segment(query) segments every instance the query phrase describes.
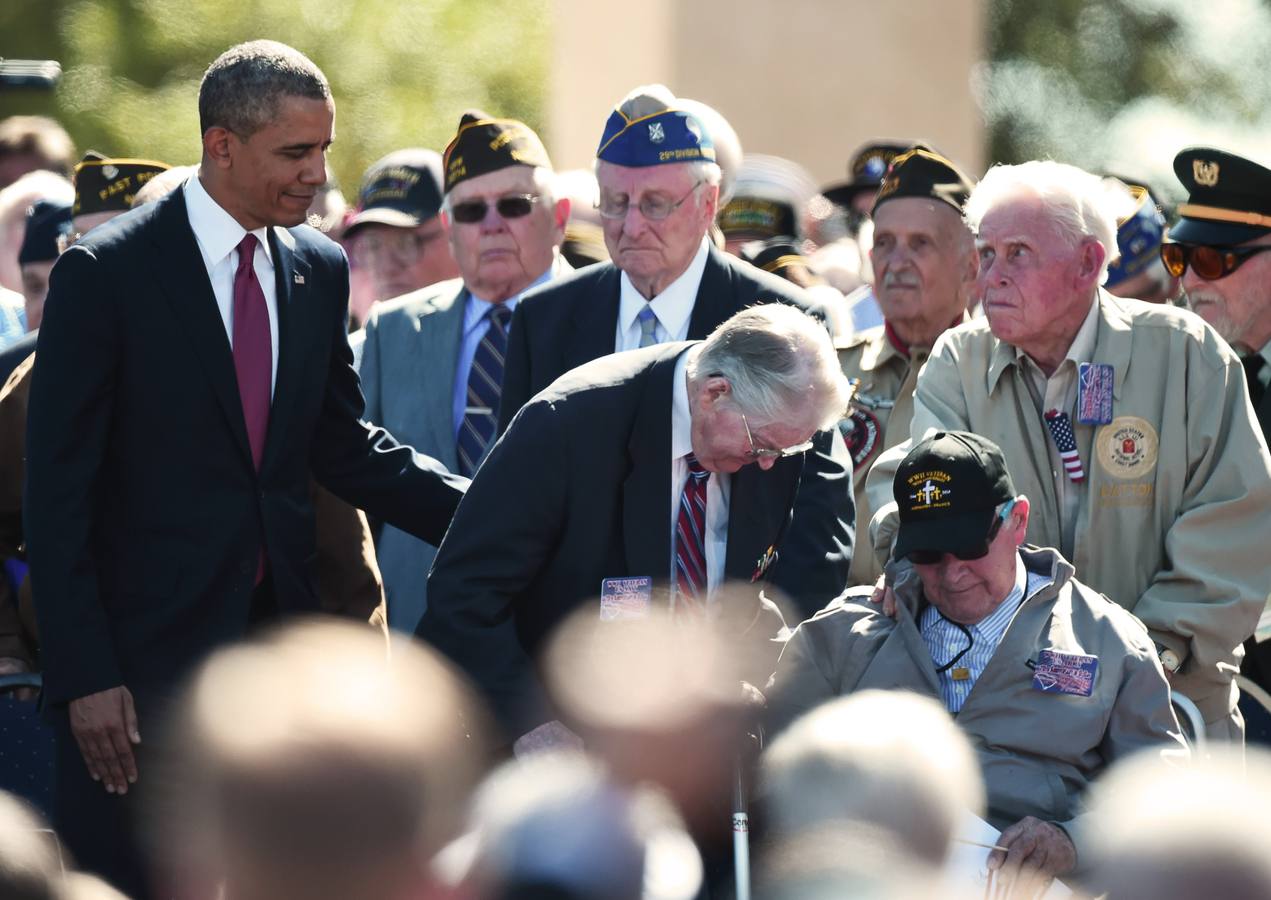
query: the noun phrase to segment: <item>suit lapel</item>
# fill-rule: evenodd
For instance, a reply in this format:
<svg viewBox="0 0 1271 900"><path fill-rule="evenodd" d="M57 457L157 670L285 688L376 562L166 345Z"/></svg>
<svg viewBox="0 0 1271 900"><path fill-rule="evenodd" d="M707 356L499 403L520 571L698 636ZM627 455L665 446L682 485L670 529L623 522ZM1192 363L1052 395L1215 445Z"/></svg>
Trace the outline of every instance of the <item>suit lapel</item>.
<svg viewBox="0 0 1271 900"><path fill-rule="evenodd" d="M631 467L623 486L623 534L628 574L635 576L650 575L656 584L666 584L670 573L671 516L670 481L671 412L672 381L679 353L659 358L644 381L645 386L628 443L628 450Z"/></svg>
<svg viewBox="0 0 1271 900"><path fill-rule="evenodd" d="M154 257L154 270L163 289L164 298L189 336L195 353L210 382L214 394L247 464L253 465L229 339L209 279L206 266L188 219L183 190L176 190L160 202L155 219L154 240L160 251Z"/></svg>
<svg viewBox="0 0 1271 900"><path fill-rule="evenodd" d="M620 295L620 271L610 264L605 272L601 273L594 288L586 291L577 305L573 329L564 345L563 372L590 361L614 353Z"/></svg>
<svg viewBox="0 0 1271 900"><path fill-rule="evenodd" d="M719 250L712 246L709 250L690 320L687 338L691 340L704 340L713 329L737 310L737 303L734 289L727 264Z"/></svg>
<svg viewBox="0 0 1271 900"><path fill-rule="evenodd" d="M279 330L279 356L268 432L262 466L263 471L278 451L290 429L291 414L295 409L306 366L306 351L314 344L306 332L315 325L316 316L304 314L304 308L310 297L311 281L309 264L295 253L295 240L287 230L275 227L270 229L270 243L274 264Z"/></svg>
<svg viewBox="0 0 1271 900"><path fill-rule="evenodd" d="M730 495L725 573L725 580L751 582L767 550L779 543L793 494L792 482L797 482L801 460L782 460L766 474L755 465L748 465L733 475Z"/></svg>
<svg viewBox="0 0 1271 900"><path fill-rule="evenodd" d="M444 306L446 299L438 297L438 310L421 315L417 337L417 352L412 353L411 383L421 399L423 421L431 433L432 446L438 449L438 457L452 472L458 469L457 451L453 421L453 402L458 357L461 344L468 292L462 285L457 293L449 297L449 307Z"/></svg>

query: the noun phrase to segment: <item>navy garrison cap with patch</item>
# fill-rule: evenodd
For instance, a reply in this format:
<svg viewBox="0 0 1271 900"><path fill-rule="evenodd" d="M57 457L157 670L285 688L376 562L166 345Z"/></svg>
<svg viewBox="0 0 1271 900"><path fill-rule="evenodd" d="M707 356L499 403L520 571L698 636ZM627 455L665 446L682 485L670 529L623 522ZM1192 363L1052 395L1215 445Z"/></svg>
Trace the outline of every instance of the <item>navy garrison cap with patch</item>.
<svg viewBox="0 0 1271 900"><path fill-rule="evenodd" d="M1136 208L1132 214L1118 222L1117 242L1120 255L1116 263L1110 266L1104 286L1110 288L1139 274L1158 258L1163 239L1166 222L1164 215L1147 187L1120 179L1136 199Z"/></svg>
<svg viewBox="0 0 1271 900"><path fill-rule="evenodd" d="M714 146L709 132L697 116L685 110L671 109L631 120L616 108L607 120L596 155L598 159L614 164L630 167L645 167L662 164L705 161L716 162Z"/></svg>
<svg viewBox="0 0 1271 900"><path fill-rule="evenodd" d="M90 150L74 169L73 178L75 193L72 215L76 216L106 212L123 212L129 210L136 192L153 177L169 168L167 164L151 160L107 158Z"/></svg>
<svg viewBox="0 0 1271 900"><path fill-rule="evenodd" d="M71 204L47 199L36 200L27 212L24 237L18 256L19 265L36 262L54 261L59 255L59 239L70 234L72 230Z"/></svg>
<svg viewBox="0 0 1271 900"><path fill-rule="evenodd" d="M950 160L924 146L917 146L894 158L879 188L873 207L874 214L884 202L905 197L929 198L948 204L960 213L975 183Z"/></svg>
<svg viewBox="0 0 1271 900"><path fill-rule="evenodd" d="M882 182L893 159L915 147L926 147L924 143L912 141L883 141L867 144L859 148L853 156L848 166L850 180L828 186L822 191L823 195L833 203L846 207L850 206L854 197L864 191L875 191Z"/></svg>
<svg viewBox="0 0 1271 900"><path fill-rule="evenodd" d="M1240 156L1214 148L1195 147L1182 150L1174 159L1174 171L1188 193L1188 200L1178 206L1179 220L1170 230L1170 239L1183 243L1228 246L1244 243L1271 231L1271 170Z"/></svg>
<svg viewBox="0 0 1271 900"><path fill-rule="evenodd" d="M478 110L469 110L462 115L457 132L443 154L445 173L445 190L448 194L459 182L515 165L551 168L550 158L539 136L525 123L512 119L498 119Z"/></svg>

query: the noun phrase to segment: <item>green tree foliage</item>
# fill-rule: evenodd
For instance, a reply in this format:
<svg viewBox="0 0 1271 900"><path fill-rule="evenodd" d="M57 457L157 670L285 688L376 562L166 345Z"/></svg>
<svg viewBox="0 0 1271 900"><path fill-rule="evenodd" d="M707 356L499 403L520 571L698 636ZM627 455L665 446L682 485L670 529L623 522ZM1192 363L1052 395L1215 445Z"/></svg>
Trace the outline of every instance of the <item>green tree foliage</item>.
<svg viewBox="0 0 1271 900"><path fill-rule="evenodd" d="M197 162L200 150L197 111L197 85L206 66L225 48L245 40L270 37L301 49L323 69L332 85L337 104L336 141L330 153L331 166L351 200L365 168L379 156L407 145L442 149L453 134L462 110L473 106L542 126L549 40L548 0L194 0L0 0L0 57L60 59L64 79L53 94L19 91L0 93L0 118L15 113L43 113L61 120L80 148L93 148L110 155L154 158L177 164Z"/></svg>

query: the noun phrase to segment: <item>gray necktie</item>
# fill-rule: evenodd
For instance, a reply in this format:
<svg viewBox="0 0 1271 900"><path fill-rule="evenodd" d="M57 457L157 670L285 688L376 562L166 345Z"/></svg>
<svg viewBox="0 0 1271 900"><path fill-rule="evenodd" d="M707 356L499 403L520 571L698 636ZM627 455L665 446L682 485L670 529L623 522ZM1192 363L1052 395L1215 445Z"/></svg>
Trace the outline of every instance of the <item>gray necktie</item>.
<svg viewBox="0 0 1271 900"><path fill-rule="evenodd" d="M639 345L641 349L658 343L655 331L658 321L656 315L651 308L646 305L637 315L641 331Z"/></svg>

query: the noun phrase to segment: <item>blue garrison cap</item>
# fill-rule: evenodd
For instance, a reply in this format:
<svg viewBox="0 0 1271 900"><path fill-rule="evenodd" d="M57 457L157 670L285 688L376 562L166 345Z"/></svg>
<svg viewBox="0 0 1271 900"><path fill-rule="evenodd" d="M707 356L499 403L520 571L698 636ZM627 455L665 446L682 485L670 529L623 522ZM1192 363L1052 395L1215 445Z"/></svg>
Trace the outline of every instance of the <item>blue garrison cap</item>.
<svg viewBox="0 0 1271 900"><path fill-rule="evenodd" d="M1148 190L1144 186L1130 184L1129 188L1136 198L1138 204L1134 213L1118 225L1117 240L1120 257L1115 264L1109 267L1105 287L1112 287L1144 271L1150 263L1159 258L1159 249L1163 240L1166 221Z"/></svg>
<svg viewBox="0 0 1271 900"><path fill-rule="evenodd" d="M597 158L613 164L631 167L644 167L663 164L702 161L715 162L716 158L712 139L700 119L691 113L683 110L672 109L632 120L616 108L607 121L597 152Z"/></svg>

